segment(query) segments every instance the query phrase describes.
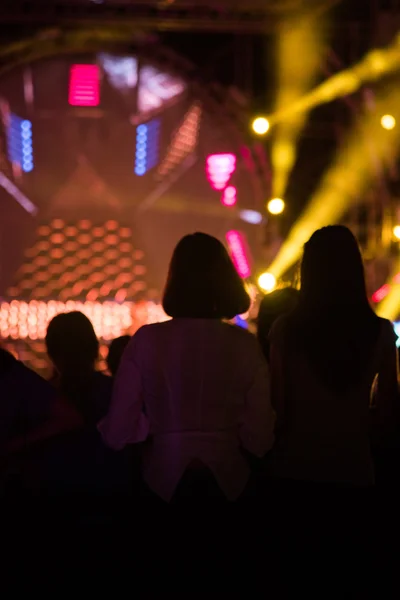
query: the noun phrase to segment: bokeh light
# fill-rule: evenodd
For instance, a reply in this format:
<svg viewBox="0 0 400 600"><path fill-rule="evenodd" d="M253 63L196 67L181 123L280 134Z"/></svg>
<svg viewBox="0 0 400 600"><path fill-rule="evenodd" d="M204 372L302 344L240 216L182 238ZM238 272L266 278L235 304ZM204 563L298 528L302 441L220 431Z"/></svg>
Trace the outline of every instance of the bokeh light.
<svg viewBox="0 0 400 600"><path fill-rule="evenodd" d="M393 229L393 234L396 239L400 241L400 225L396 225Z"/></svg>
<svg viewBox="0 0 400 600"><path fill-rule="evenodd" d="M284 211L285 207L285 202L280 198L273 198L268 202L267 207L268 211L272 214L274 215L278 215L282 213Z"/></svg>
<svg viewBox="0 0 400 600"><path fill-rule="evenodd" d="M271 292L275 289L276 285L276 280L275 276L271 273L267 272L261 274L258 278L258 285L262 291L266 292L267 293Z"/></svg>
<svg viewBox="0 0 400 600"><path fill-rule="evenodd" d="M394 116L390 114L387 114L382 116L381 120L381 124L384 129L388 130L392 130L395 128L396 124L396 120Z"/></svg>
<svg viewBox="0 0 400 600"><path fill-rule="evenodd" d="M267 118L263 117L258 117L253 120L252 124L252 128L254 132L258 135L265 135L268 131L270 127L270 124Z"/></svg>

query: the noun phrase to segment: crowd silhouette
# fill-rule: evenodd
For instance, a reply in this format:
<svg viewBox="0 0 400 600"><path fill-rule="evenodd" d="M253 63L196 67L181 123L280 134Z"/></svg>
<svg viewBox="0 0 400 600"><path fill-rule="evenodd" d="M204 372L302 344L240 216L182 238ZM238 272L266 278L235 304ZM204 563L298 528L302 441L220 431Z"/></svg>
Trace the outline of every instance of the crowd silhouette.
<svg viewBox="0 0 400 600"><path fill-rule="evenodd" d="M315 232L305 246L301 269L301 291L285 288L265 296L259 310L257 337L229 322L249 310L250 298L223 245L215 238L200 232L183 237L173 253L162 304L171 321L141 327L132 337L125 335L111 342L108 359L109 376L95 370L100 347L91 322L80 311L57 315L48 325L45 345L54 370L48 383L4 350L0 348L0 446L2 451L1 494L14 507L22 498L68 500L68 511L79 524L97 516L103 526L107 519L126 519L146 507L190 507L191 514L235 505L279 514L279 539L284 539L284 530L303 520L292 506L304 507L311 498L320 502L332 500L348 507L355 498L359 509L368 503L376 487L396 491L398 482L399 430L398 358L393 324L376 316L368 302L361 254L353 234L343 226L329 226Z"/></svg>

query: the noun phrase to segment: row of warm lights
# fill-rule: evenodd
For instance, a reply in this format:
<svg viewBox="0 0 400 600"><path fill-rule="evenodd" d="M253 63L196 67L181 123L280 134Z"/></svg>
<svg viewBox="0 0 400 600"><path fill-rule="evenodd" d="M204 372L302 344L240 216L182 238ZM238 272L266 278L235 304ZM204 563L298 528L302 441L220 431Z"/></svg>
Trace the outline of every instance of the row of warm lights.
<svg viewBox="0 0 400 600"><path fill-rule="evenodd" d="M84 313L92 321L97 337L104 339L112 339L125 333L132 326L132 311L133 305L130 301L119 304L115 302L80 302L70 301L66 302L52 301L47 302L35 301L25 302L14 300L9 303L5 302L0 303L0 337L4 338L37 340L44 339L49 321L57 314L76 310ZM165 320L166 316L160 305L148 301L147 306L147 322L152 323Z"/></svg>
<svg viewBox="0 0 400 600"><path fill-rule="evenodd" d="M270 123L266 117L259 116L255 118L252 122L252 126L253 132L257 135L262 136L269 132L270 127ZM394 116L390 114L386 114L381 117L380 122L382 127L387 130L393 130L396 125L396 120Z"/></svg>

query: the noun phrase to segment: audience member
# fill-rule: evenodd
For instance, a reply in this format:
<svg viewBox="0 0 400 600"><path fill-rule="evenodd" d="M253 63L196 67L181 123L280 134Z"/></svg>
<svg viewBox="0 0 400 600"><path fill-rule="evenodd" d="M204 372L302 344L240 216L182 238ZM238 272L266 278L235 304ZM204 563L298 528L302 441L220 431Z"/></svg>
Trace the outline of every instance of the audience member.
<svg viewBox="0 0 400 600"><path fill-rule="evenodd" d="M275 476L289 480L358 486L371 486L375 481L370 445L370 396L374 378L378 375L378 388L375 412L376 425L381 428L391 421L394 406L398 400L396 337L390 322L377 317L370 307L366 293L362 257L355 238L347 227L332 226L316 231L305 246L301 270L301 287L298 304L292 312L278 320L272 328L270 339L271 348L270 353L273 404L277 412L277 440L270 462L270 472Z"/></svg>
<svg viewBox="0 0 400 600"><path fill-rule="evenodd" d="M274 415L270 404L268 369L256 339L243 329L222 322L248 311L250 299L224 247L217 239L203 233L185 236L178 244L173 254L162 305L172 320L142 327L133 337L125 352L116 379L111 410L99 427L106 444L117 450L128 444L143 442L142 469L144 480L151 493L165 501L184 502L195 498L236 500L246 488L250 473L240 447L261 457L269 450L273 442Z"/></svg>
<svg viewBox="0 0 400 600"><path fill-rule="evenodd" d="M115 339L110 343L109 350L107 358L107 363L108 369L112 377L115 377L117 373L119 365L126 347L131 339L131 336L127 335L123 335Z"/></svg>
<svg viewBox="0 0 400 600"><path fill-rule="evenodd" d="M56 388L77 410L86 424L93 425L107 413L112 393L112 379L96 370L96 363L99 352L99 343L90 320L82 313L77 311L56 315L49 324L46 336L46 345L48 354L54 366L54 374L51 381Z"/></svg>
<svg viewBox="0 0 400 600"><path fill-rule="evenodd" d="M272 292L264 297L260 305L257 323L257 336L267 361L269 361L269 351L270 347L269 340L269 336L273 323L281 316L291 311L297 305L299 292L295 289L290 287L286 287Z"/></svg>
<svg viewBox="0 0 400 600"><path fill-rule="evenodd" d="M36 488L38 484L36 471L32 460L33 452L32 445L75 427L78 422L73 412L58 399L55 390L43 379L20 362L11 354L4 349L0 347L0 453L7 457L5 462L6 468L3 474L3 483L5 491L9 492L10 479L25 488L25 493L33 490L32 486Z"/></svg>
<svg viewBox="0 0 400 600"><path fill-rule="evenodd" d="M110 451L103 445L96 426L99 419L103 418L107 413L112 393L113 379L95 370L99 349L99 343L90 320L82 312L70 312L56 315L49 324L46 336L46 343L48 354L54 366L53 384L63 399L77 412L81 419L81 426L74 431L51 442L43 453L43 465L50 493L79 496L111 493L111 483L114 457Z"/></svg>

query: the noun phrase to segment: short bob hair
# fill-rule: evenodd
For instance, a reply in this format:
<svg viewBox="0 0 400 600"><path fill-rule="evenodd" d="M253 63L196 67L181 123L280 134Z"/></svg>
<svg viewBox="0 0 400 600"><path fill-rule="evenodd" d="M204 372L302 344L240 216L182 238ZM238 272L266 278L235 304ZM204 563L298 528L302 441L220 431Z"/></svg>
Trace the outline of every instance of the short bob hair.
<svg viewBox="0 0 400 600"><path fill-rule="evenodd" d="M200 318L231 319L237 315L248 311L250 304L250 298L246 291L242 280L239 276L223 244L216 238L204 233L197 232L183 237L175 248L171 261L163 299L163 306L165 313L174 318Z"/></svg>

